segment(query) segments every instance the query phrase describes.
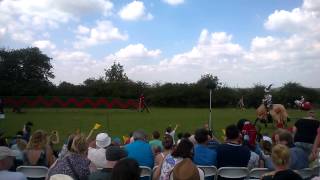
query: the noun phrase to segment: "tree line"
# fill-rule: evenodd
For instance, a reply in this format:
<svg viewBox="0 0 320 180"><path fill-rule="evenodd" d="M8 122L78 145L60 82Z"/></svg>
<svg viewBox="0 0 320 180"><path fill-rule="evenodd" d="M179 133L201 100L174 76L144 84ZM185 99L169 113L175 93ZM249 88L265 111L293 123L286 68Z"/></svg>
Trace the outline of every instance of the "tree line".
<svg viewBox="0 0 320 180"><path fill-rule="evenodd" d="M141 93L144 93L148 104L153 106L174 107L207 107L209 103L209 92L208 87L213 89L212 105L218 107L235 107L240 98L243 96L246 107L256 107L261 104L261 99L263 98L265 85L257 84L250 88L233 88L221 83L217 77L210 74L205 74L200 77L199 80L193 83L161 83L150 84L140 81L134 81L128 78L122 65L118 63L113 63L110 68L105 69L105 74L98 78L88 78L83 83L78 85L67 82L62 82L57 85L53 84L50 80L54 78L51 62L52 59L42 52L37 48L32 47L21 49L0 49L0 96L57 96L80 97L102 97L128 99L137 99ZM283 104L287 106L293 106L293 101L303 96L314 104L320 105L320 89L305 87L298 83L294 82L287 82L280 87L272 90L273 102Z"/></svg>

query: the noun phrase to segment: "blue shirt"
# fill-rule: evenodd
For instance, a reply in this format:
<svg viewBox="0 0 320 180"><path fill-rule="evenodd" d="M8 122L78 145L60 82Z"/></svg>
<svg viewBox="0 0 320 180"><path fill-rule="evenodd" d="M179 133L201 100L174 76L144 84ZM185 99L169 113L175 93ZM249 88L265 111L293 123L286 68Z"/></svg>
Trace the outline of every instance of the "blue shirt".
<svg viewBox="0 0 320 180"><path fill-rule="evenodd" d="M199 165L212 166L212 165L216 166L217 162L217 154L215 150L210 149L206 146L205 145L197 144L194 149L194 155L193 160L195 164Z"/></svg>
<svg viewBox="0 0 320 180"><path fill-rule="evenodd" d="M136 160L139 164L139 166L147 166L151 168L153 168L154 164L154 158L153 153L151 147L148 143L145 142L140 140L137 140L132 143L125 146L125 150L126 149L128 153L128 157L130 157Z"/></svg>

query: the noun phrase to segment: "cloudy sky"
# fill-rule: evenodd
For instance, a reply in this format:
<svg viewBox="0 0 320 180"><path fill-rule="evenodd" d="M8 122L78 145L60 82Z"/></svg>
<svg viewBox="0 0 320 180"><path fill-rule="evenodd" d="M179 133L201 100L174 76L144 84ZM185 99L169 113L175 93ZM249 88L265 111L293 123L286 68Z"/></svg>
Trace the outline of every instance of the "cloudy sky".
<svg viewBox="0 0 320 180"><path fill-rule="evenodd" d="M201 75L208 73L218 76L221 81L232 87L249 87L256 83L267 84L272 83L280 87L284 82L294 81L310 87L320 87L320 0L314 0L218 0L106 0L78 0L74 1L60 0L0 0L0 47L11 48L19 48L37 46L45 53L52 58L53 70L56 78L51 81L58 83L64 81L80 84L87 78L103 76L105 68L110 67L114 61L119 62L124 65L125 71L130 79L143 81L151 83L180 82L194 82L199 79Z"/></svg>

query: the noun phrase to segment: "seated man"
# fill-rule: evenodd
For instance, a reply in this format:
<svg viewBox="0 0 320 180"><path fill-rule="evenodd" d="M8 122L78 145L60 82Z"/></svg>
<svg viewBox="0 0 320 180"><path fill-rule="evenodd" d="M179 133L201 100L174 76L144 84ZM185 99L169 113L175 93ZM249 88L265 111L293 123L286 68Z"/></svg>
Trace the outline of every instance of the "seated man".
<svg viewBox="0 0 320 180"><path fill-rule="evenodd" d="M13 151L7 147L3 146L0 146L0 179L7 180L27 180L27 179L22 173L18 172L9 172L8 169L10 169L13 164L14 159L15 155Z"/></svg>
<svg viewBox="0 0 320 180"><path fill-rule="evenodd" d="M198 165L212 166L212 165L216 166L216 162L217 154L215 150L213 150L209 149L207 145L209 134L208 130L202 128L195 131L195 138L198 144L195 145L194 152L193 162Z"/></svg>
<svg viewBox="0 0 320 180"><path fill-rule="evenodd" d="M226 129L226 139L227 137L226 143L220 144L217 148L217 168L224 167L247 167L250 159L251 153L248 147L244 146L242 146L240 132L236 125L228 125Z"/></svg>
<svg viewBox="0 0 320 180"><path fill-rule="evenodd" d="M125 147L128 153L128 157L135 159L139 164L139 166L146 166L152 168L153 168L154 164L154 156L151 147L147 142L146 134L145 132L141 130L138 130L134 132L133 135L134 142L127 145Z"/></svg>
<svg viewBox="0 0 320 180"><path fill-rule="evenodd" d="M99 179L110 180L111 178L111 173L113 168L118 161L126 157L127 157L127 153L124 149L119 147L120 146L111 146L106 149L106 155L105 153L106 159L106 163L102 170L99 170L91 174L90 173L89 180L101 180Z"/></svg>

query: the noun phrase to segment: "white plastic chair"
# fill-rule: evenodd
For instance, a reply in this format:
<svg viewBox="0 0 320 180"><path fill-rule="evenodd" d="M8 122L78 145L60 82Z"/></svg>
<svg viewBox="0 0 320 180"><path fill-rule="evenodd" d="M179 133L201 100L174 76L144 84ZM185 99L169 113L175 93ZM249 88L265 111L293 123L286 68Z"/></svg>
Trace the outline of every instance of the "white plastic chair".
<svg viewBox="0 0 320 180"><path fill-rule="evenodd" d="M149 177L149 179L151 179L152 173L153 172L151 168L146 166L139 166L141 170L140 177Z"/></svg>
<svg viewBox="0 0 320 180"><path fill-rule="evenodd" d="M250 170L249 174L249 178L250 180L253 179L251 180L256 179L261 179L261 177L265 174L269 172L270 172L272 171L267 168L254 168Z"/></svg>
<svg viewBox="0 0 320 180"><path fill-rule="evenodd" d="M44 166L21 166L17 167L16 171L19 172L23 173L27 178L45 178L48 172L48 168Z"/></svg>
<svg viewBox="0 0 320 180"><path fill-rule="evenodd" d="M200 180L204 180L205 178L205 174L203 170L199 168L197 168L199 173L200 179ZM173 171L171 171L170 176L170 180L174 180L173 176L173 172L172 174Z"/></svg>
<svg viewBox="0 0 320 180"><path fill-rule="evenodd" d="M320 166L316 166L312 168L313 177L314 176L320 176L319 172L320 174Z"/></svg>
<svg viewBox="0 0 320 180"><path fill-rule="evenodd" d="M217 171L218 171L216 167L214 166L206 166L198 165L196 166L204 171L204 177L211 177L215 178L216 174L217 176Z"/></svg>
<svg viewBox="0 0 320 180"><path fill-rule="evenodd" d="M247 178L249 174L249 171L247 167L222 167L218 169L218 173L217 176L221 176L222 177L231 179L240 178Z"/></svg>
<svg viewBox="0 0 320 180"><path fill-rule="evenodd" d="M297 173L303 178L301 179L307 179L312 177L313 175L313 170L310 168L306 168L298 170L297 169Z"/></svg>

